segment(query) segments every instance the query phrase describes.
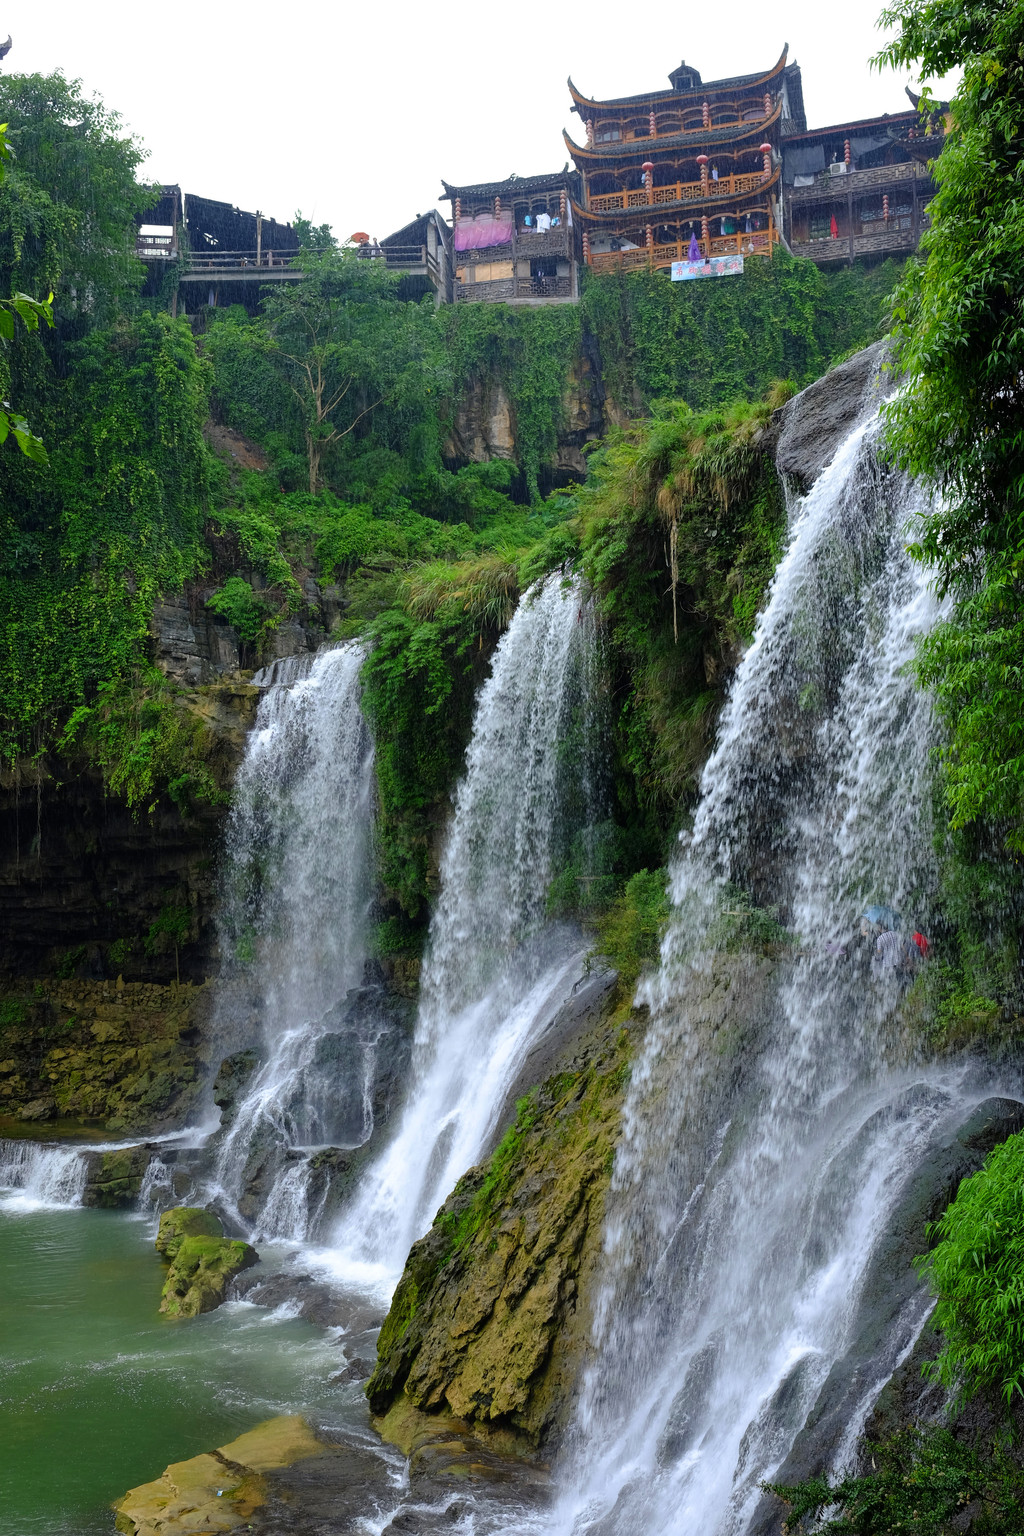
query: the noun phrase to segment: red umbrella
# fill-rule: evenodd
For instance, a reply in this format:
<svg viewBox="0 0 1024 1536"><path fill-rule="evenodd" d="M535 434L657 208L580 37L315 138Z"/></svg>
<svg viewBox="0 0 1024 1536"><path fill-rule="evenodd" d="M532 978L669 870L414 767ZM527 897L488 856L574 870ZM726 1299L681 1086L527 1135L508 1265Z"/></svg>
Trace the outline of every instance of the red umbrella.
<svg viewBox="0 0 1024 1536"><path fill-rule="evenodd" d="M834 213L831 218L830 229L831 238L836 239L839 233L837 221Z"/></svg>

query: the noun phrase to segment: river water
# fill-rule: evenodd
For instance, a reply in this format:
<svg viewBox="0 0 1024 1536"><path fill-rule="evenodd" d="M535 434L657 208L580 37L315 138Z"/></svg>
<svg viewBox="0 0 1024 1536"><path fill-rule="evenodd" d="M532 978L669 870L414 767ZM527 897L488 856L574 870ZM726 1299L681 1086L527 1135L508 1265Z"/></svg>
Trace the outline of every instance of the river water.
<svg viewBox="0 0 1024 1536"><path fill-rule="evenodd" d="M168 1463L219 1446L262 1419L284 1412L307 1412L327 1423L366 1421L358 1387L331 1387L329 1377L345 1365L344 1345L337 1336L288 1314L235 1302L185 1324L158 1315L163 1269L154 1252L152 1222L123 1213L40 1205L20 1194L0 1196L0 1534L13 1536L109 1536L113 1522L109 1502L130 1487L157 1477Z"/></svg>

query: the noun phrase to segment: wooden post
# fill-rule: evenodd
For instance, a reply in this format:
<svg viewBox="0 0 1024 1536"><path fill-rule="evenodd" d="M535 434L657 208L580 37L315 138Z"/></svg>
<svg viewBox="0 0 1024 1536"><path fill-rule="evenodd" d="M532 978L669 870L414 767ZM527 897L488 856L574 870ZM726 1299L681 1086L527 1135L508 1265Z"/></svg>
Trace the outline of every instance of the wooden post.
<svg viewBox="0 0 1024 1536"><path fill-rule="evenodd" d="M854 233L853 226L853 195L852 191L848 191L847 199L848 225L848 255L851 267L855 257Z"/></svg>
<svg viewBox="0 0 1024 1536"><path fill-rule="evenodd" d="M258 268L261 264L262 242L262 222L263 216L258 209L255 216L256 218L256 264Z"/></svg>

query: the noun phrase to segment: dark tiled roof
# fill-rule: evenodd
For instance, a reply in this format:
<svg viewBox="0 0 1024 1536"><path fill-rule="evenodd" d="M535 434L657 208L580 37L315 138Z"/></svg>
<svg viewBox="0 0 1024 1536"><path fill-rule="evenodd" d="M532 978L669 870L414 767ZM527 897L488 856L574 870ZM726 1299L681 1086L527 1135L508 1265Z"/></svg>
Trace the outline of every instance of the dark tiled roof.
<svg viewBox="0 0 1024 1536"><path fill-rule="evenodd" d="M842 123L806 130L800 133L787 135L783 146L806 140L813 140L824 136L841 134L873 128L886 129L912 125L920 121L917 112L901 112L896 114L884 114L879 117Z"/></svg>
<svg viewBox="0 0 1024 1536"><path fill-rule="evenodd" d="M457 197L477 197L507 194L511 196L551 190L558 190L568 186L573 173L569 169L561 172L537 176L508 178L502 181L459 186L450 184L442 179L443 197L449 201Z"/></svg>
<svg viewBox="0 0 1024 1536"><path fill-rule="evenodd" d="M579 111L581 106L608 108L636 106L640 109L657 103L672 104L688 101L701 101L723 91L756 86L773 78L784 68L788 52L787 43L780 58L771 69L753 74L706 82L688 93L662 90L600 101L585 97L575 86L570 77L568 84L575 101L572 110Z"/></svg>

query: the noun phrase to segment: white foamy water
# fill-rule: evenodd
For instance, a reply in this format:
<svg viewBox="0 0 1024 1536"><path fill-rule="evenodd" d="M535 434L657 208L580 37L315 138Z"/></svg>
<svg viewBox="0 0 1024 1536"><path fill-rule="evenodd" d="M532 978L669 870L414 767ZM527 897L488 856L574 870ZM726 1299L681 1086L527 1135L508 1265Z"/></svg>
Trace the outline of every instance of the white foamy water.
<svg viewBox="0 0 1024 1536"><path fill-rule="evenodd" d="M596 638L593 614L578 585L554 576L525 596L495 654L492 671L479 696L465 775L456 794L455 815L441 865L441 889L425 962L409 1096L391 1144L363 1177L355 1200L339 1220L331 1252L322 1259L339 1278L389 1293L401 1273L410 1245L424 1231L460 1176L479 1158L495 1128L497 1117L531 1046L549 1023L581 974L583 951L578 933L546 921L546 900L558 853L567 853L572 834L598 819L599 781L590 752L596 736Z"/></svg>
<svg viewBox="0 0 1024 1536"><path fill-rule="evenodd" d="M257 718L239 774L227 837L226 893L221 924L223 950L246 966L264 1039L265 1059L245 1091L219 1149L214 1184L216 1192L233 1208L247 1180L271 1163L267 1192L255 1228L259 1237L304 1237L316 1213L309 1207L306 1164L286 1161L287 1151L326 1144L357 1145L368 1135L366 1083L373 1068L374 1037L346 1027L335 1010L363 977L370 886L372 746L360 709L360 671L366 651L353 644L269 668Z"/></svg>
<svg viewBox="0 0 1024 1536"><path fill-rule="evenodd" d="M72 1208L81 1205L87 1174L87 1161L80 1148L54 1146L31 1142L0 1139L0 1209L10 1212L30 1212L42 1209Z"/></svg>
<svg viewBox="0 0 1024 1536"><path fill-rule="evenodd" d="M968 1103L954 1076L910 1071L893 1013L908 978L880 971L857 929L863 908L878 902L903 913L905 934L926 926L936 876L931 841L929 754L935 741L929 701L907 675L916 640L935 620L928 576L904 554L905 526L924 506L921 492L875 459L873 416L853 432L792 518L790 543L724 712L693 827L671 869L675 910L658 972L644 990L652 1025L634 1070L609 1205L591 1366L561 1472L565 1484L552 1529L616 1536L741 1536L762 1498L758 1486L778 1468L852 1339L868 1271L897 1202L926 1151L963 1120ZM764 960L741 962L728 927L751 897L758 907L776 906L800 939L798 951L769 976ZM732 1041L714 1036L713 991L728 985L751 990L750 1016ZM916 1304L895 1324L885 1360L890 1371L924 1316Z"/></svg>

